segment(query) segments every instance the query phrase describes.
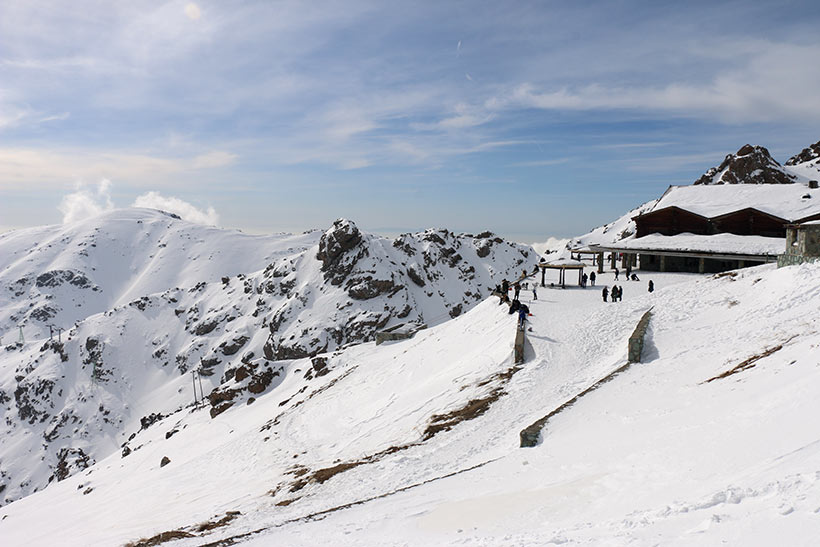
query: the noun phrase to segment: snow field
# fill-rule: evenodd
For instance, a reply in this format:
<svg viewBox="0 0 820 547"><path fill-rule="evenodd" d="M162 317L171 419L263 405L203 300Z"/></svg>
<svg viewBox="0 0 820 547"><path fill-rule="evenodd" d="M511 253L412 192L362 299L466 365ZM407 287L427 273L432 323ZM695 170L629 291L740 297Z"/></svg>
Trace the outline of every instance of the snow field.
<svg viewBox="0 0 820 547"><path fill-rule="evenodd" d="M642 282L618 282L626 293L622 303L602 303L599 290L612 274L601 275L596 288L540 289L538 302L521 293L531 312L527 363L505 382L480 383L510 368L515 319L492 297L462 316L401 342L359 345L331 354L329 375L304 383L309 360L287 361L284 381L251 405L233 408L211 420L204 411L176 413L139 434L133 444L143 446L124 459L115 453L92 468L0 510L0 534L12 544L47 545L58 536L64 545L112 545L202 522L235 509L243 513L233 524L200 538L178 540L168 545L196 545L264 528L246 541L250 545L625 545L811 544L820 534L820 430L812 423L820 408L819 329L820 265L803 265L779 270L767 265L717 277L642 273ZM643 312L653 307L644 359L548 421L537 448L518 449L518 432L625 362L626 340ZM484 414L417 444L431 416L458 408L495 387L506 391ZM312 472L410 443L409 447L293 491L295 465ZM375 499L312 519L303 517L369 498ZM710 382L706 381L747 361L753 367ZM656 293L645 293L648 278L655 280ZM161 469L158 461L166 454L172 463Z"/></svg>

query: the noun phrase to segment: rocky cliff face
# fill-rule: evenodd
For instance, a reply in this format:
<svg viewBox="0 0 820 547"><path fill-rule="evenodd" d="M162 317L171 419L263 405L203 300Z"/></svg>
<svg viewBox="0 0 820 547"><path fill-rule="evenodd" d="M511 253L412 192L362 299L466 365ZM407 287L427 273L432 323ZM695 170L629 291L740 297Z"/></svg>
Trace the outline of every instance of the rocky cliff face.
<svg viewBox="0 0 820 547"><path fill-rule="evenodd" d="M72 321L58 339L49 340L48 329L38 331L49 319L12 311L47 306L60 310L90 309L82 300L93 297L95 307L104 304L99 298L121 285L128 285L139 265L123 270L124 280L96 275L104 265L83 255L66 267L35 267L29 272L21 260L13 276L25 282L10 283L2 301L9 309L4 312L28 322L26 343L7 343L0 351L0 432L0 504L13 501L82 470L114 452L124 457L141 448L140 433L161 418L192 407L192 371L212 417L239 403L248 404L258 395L276 388L288 373L290 359L311 358L309 370L300 372L305 383L328 372L329 354L344 346L373 340L378 329L409 321L437 324L462 313L484 298L503 277L512 278L538 261L529 247L509 243L488 232L475 236L434 229L389 239L361 232L354 223L340 218L311 245L292 245L265 254L271 258L264 270L228 275L206 269L220 250L206 248L210 241L236 245L236 241L194 231L185 232L184 240L200 241L196 255L175 254L161 267L179 271L195 256L204 257L189 285L173 285ZM133 256L154 256L158 239L174 246L172 236L156 231L145 242L151 252L134 248ZM101 225L94 240L97 247L118 246ZM137 232L145 226L129 217L129 226ZM161 279L165 271L152 271L152 280ZM20 242L18 256L30 256ZM70 249L77 244L69 239L61 244Z"/></svg>
<svg viewBox="0 0 820 547"><path fill-rule="evenodd" d="M798 154L794 155L785 162L785 166L794 166L796 165L810 162L815 163L820 159L820 141L817 142L804 149Z"/></svg>
<svg viewBox="0 0 820 547"><path fill-rule="evenodd" d="M775 160L771 156L767 148L746 144L735 154L729 154L719 166L711 168L693 184L697 185L724 184L787 184L795 182L796 177L788 172Z"/></svg>

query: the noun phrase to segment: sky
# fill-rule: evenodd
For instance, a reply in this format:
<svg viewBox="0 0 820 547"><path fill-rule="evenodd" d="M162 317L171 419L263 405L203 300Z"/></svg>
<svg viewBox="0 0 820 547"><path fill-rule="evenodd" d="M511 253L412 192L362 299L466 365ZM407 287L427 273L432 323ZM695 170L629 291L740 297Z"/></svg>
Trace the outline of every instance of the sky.
<svg viewBox="0 0 820 547"><path fill-rule="evenodd" d="M0 230L69 221L114 207L145 206L172 210L191 220L256 233L291 232L328 227L336 217L349 218L366 231L388 235L434 227L474 233L488 230L523 243L579 235L613 220L640 204L658 197L671 184L689 184L746 143L765 146L780 163L820 139L820 16L814 2L676 2L656 1L556 2L202 1L195 2L7 1L0 3Z"/></svg>

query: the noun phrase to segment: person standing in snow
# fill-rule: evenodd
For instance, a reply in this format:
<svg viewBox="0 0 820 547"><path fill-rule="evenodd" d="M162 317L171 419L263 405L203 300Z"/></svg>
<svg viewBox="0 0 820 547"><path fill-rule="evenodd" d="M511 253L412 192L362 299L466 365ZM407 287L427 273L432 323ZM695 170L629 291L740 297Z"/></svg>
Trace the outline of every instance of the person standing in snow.
<svg viewBox="0 0 820 547"><path fill-rule="evenodd" d="M588 276L585 272L582 276L582 287L586 287L588 279Z"/></svg>
<svg viewBox="0 0 820 547"><path fill-rule="evenodd" d="M509 282L505 279L503 279L502 282L502 292L503 294L507 294L509 290Z"/></svg>
<svg viewBox="0 0 820 547"><path fill-rule="evenodd" d="M521 288L520 282L516 281L513 286L514 290L514 300L518 300Z"/></svg>
<svg viewBox="0 0 820 547"><path fill-rule="evenodd" d="M614 270L614 280L618 280L619 278L619 269L616 267Z"/></svg>
<svg viewBox="0 0 820 547"><path fill-rule="evenodd" d="M604 286L602 292L603 301L606 302L607 302L608 294L609 292L607 286Z"/></svg>
<svg viewBox="0 0 820 547"><path fill-rule="evenodd" d="M535 282L532 283L532 288L533 300L537 300L537 291L536 293L537 283Z"/></svg>
<svg viewBox="0 0 820 547"><path fill-rule="evenodd" d="M627 280L629 280L631 276L631 269L632 271L631 265L628 265L626 268L626 276Z"/></svg>
<svg viewBox="0 0 820 547"><path fill-rule="evenodd" d="M648 285L648 292L652 293L654 290L654 284L652 280L649 280Z"/></svg>
<svg viewBox="0 0 820 547"><path fill-rule="evenodd" d="M589 277L591 286L595 286L596 277L596 273L594 271L592 272L591 272Z"/></svg>
<svg viewBox="0 0 820 547"><path fill-rule="evenodd" d="M518 311L519 316L518 320L518 324L519 328L523 328L525 324L526 319L529 313L529 309L525 304L521 304L521 305Z"/></svg>

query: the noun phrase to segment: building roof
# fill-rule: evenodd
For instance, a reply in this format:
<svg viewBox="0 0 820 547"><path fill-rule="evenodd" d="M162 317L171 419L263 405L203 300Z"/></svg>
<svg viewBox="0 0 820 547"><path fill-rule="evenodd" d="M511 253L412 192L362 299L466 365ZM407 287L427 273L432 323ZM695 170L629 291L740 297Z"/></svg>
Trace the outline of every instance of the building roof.
<svg viewBox="0 0 820 547"><path fill-rule="evenodd" d="M785 248L785 239L759 236L748 236L723 233L712 235L699 235L687 233L670 236L658 234L652 234L640 238L622 241L609 247L622 251L636 251L640 252L665 251L721 254L719 255L774 256L783 253Z"/></svg>
<svg viewBox="0 0 820 547"><path fill-rule="evenodd" d="M794 221L815 214L820 214L820 189L809 189L807 185L800 183L793 184L770 184L702 185L670 186L650 212L658 211L665 208L674 206L708 218L712 218L747 208L752 208L786 220ZM805 199L806 194L812 196Z"/></svg>

